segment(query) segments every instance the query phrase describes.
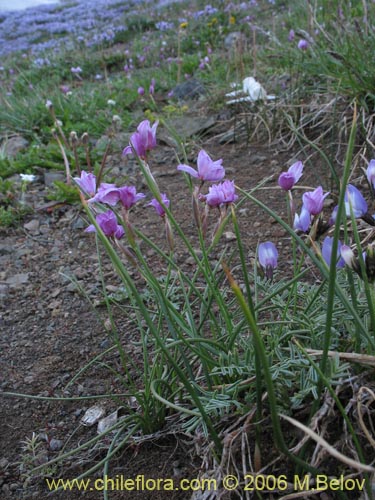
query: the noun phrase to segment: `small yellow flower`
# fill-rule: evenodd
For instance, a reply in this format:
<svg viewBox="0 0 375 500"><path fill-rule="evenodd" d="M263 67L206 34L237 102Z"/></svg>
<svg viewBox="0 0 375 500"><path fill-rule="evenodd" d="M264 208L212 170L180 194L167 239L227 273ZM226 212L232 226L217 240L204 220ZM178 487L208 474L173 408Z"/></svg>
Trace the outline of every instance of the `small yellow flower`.
<svg viewBox="0 0 375 500"><path fill-rule="evenodd" d="M234 23L235 25L236 19L232 14L229 19L229 24L233 25Z"/></svg>
<svg viewBox="0 0 375 500"><path fill-rule="evenodd" d="M188 24L187 22L182 22L180 25L180 29L184 29L187 28Z"/></svg>

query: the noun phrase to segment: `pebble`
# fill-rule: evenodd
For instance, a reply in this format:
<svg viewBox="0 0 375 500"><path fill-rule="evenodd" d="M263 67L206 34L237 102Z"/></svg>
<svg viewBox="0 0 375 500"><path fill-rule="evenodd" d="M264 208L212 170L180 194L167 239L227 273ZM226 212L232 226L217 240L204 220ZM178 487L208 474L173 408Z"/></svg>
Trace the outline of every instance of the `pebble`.
<svg viewBox="0 0 375 500"><path fill-rule="evenodd" d="M51 451L57 451L61 450L63 445L63 441L62 441L58 439L51 439L49 443L49 447Z"/></svg>
<svg viewBox="0 0 375 500"><path fill-rule="evenodd" d="M38 234L39 233L39 229L40 223L38 219L34 219L24 224L24 228L34 234Z"/></svg>
<svg viewBox="0 0 375 500"><path fill-rule="evenodd" d="M9 463L9 462L6 458L2 458L1 460L0 458L0 470L4 470L8 467Z"/></svg>

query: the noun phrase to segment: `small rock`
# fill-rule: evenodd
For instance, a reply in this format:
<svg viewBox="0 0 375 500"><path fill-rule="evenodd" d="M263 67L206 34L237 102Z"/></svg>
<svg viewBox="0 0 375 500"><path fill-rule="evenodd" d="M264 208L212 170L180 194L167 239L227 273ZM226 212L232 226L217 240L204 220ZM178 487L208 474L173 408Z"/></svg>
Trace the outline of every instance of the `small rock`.
<svg viewBox="0 0 375 500"><path fill-rule="evenodd" d="M52 187L55 181L65 181L66 177L65 173L61 171L45 171L44 174L44 183L46 187Z"/></svg>
<svg viewBox="0 0 375 500"><path fill-rule="evenodd" d="M57 439L51 439L49 442L49 447L51 451L58 451L62 449L63 443L61 440Z"/></svg>
<svg viewBox="0 0 375 500"><path fill-rule="evenodd" d="M1 460L0 458L0 470L4 470L8 467L9 463L9 462L6 458L2 458Z"/></svg>
<svg viewBox="0 0 375 500"><path fill-rule="evenodd" d="M40 224L38 219L34 219L24 224L24 228L29 231L35 234L39 232L39 226Z"/></svg>
<svg viewBox="0 0 375 500"><path fill-rule="evenodd" d="M0 245L0 255L5 255L12 254L14 251L14 247L7 245Z"/></svg>
<svg viewBox="0 0 375 500"><path fill-rule="evenodd" d="M91 426L98 422L103 416L105 412L104 408L98 406L94 406L87 409L85 413L81 420L81 423L86 426Z"/></svg>
<svg viewBox="0 0 375 500"><path fill-rule="evenodd" d="M195 79L189 79L173 88L172 93L173 91L173 96L180 100L197 99L201 96L205 94L206 92L205 88L201 82Z"/></svg>
<svg viewBox="0 0 375 500"><path fill-rule="evenodd" d="M16 288L21 286L28 282L30 273L20 273L9 277L6 281L6 283L12 288Z"/></svg>
<svg viewBox="0 0 375 500"><path fill-rule="evenodd" d="M224 238L225 236L226 241L232 241L236 240L236 236L233 232L229 231L228 231L224 233Z"/></svg>
<svg viewBox="0 0 375 500"><path fill-rule="evenodd" d="M3 144L3 149L5 156L12 158L16 156L21 151L26 149L29 145L29 141L28 141L24 138L21 136L15 136L6 140Z"/></svg>
<svg viewBox="0 0 375 500"><path fill-rule="evenodd" d="M229 50L231 49L235 49L240 47L244 47L246 43L246 37L243 33L239 32L233 32L228 34L225 38L224 43L225 48Z"/></svg>

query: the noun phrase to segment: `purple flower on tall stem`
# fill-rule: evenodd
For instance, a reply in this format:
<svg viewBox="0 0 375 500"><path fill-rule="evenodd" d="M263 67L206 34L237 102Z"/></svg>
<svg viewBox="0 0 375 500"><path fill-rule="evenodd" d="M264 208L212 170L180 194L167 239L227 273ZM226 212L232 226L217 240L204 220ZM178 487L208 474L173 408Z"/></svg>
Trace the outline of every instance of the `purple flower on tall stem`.
<svg viewBox="0 0 375 500"><path fill-rule="evenodd" d="M165 212L164 208L158 200L154 198L151 202L146 205L149 206L153 206L160 217L164 217L165 216ZM170 201L165 193L161 193L161 201L165 207L169 208L170 202Z"/></svg>
<svg viewBox="0 0 375 500"><path fill-rule="evenodd" d="M140 158L145 159L146 157L147 151L151 150L156 147L156 130L159 122L157 120L151 128L149 120L144 120L138 125L137 130L130 138L130 144L123 151L123 156L131 154L135 151L135 152Z"/></svg>
<svg viewBox="0 0 375 500"><path fill-rule="evenodd" d="M329 267L331 263L332 248L333 242L333 237L327 236L324 240L322 246L322 256ZM337 268L343 268L345 264L345 262L341 255L342 244L339 240L338 242L337 255L337 260L338 258L336 265Z"/></svg>
<svg viewBox="0 0 375 500"><path fill-rule="evenodd" d="M213 161L206 151L202 150L198 153L197 164L197 171L188 165L182 164L178 165L177 170L186 172L193 177L200 179L203 183L203 181L215 182L221 180L225 175L225 170L222 164L222 159L217 160Z"/></svg>
<svg viewBox="0 0 375 500"><path fill-rule="evenodd" d="M114 237L119 239L125 234L124 230L122 226L118 224L117 218L113 211L109 210L107 212L101 213L96 216L96 221L99 226L103 232L107 237ZM96 232L96 227L92 223L84 232Z"/></svg>
<svg viewBox="0 0 375 500"><path fill-rule="evenodd" d="M294 40L295 36L295 32L292 28L289 32L288 37L288 41L291 42Z"/></svg>
<svg viewBox="0 0 375 500"><path fill-rule="evenodd" d="M73 179L79 187L80 190L85 194L90 196L94 196L96 191L96 177L92 172L88 173L85 171L81 171L81 176L79 177L74 177Z"/></svg>
<svg viewBox="0 0 375 500"><path fill-rule="evenodd" d="M259 244L258 251L258 256L259 262L264 270L267 278L272 280L273 275L273 271L277 266L278 252L273 242L267 241Z"/></svg>
<svg viewBox="0 0 375 500"><path fill-rule="evenodd" d="M238 195L236 195L234 181L225 180L224 182L210 186L208 194L204 196L202 194L202 198L206 200L206 202L209 206L218 207L223 205L227 205L234 202L238 199Z"/></svg>
<svg viewBox="0 0 375 500"><path fill-rule="evenodd" d="M351 208L355 217L358 218L365 216L368 212L368 208L367 203L364 198L360 192L354 185L348 184L345 195L345 206L346 214L349 218L351 214Z"/></svg>
<svg viewBox="0 0 375 500"><path fill-rule="evenodd" d="M329 192L323 195L323 188L320 186L311 192L304 193L302 199L303 197L303 204L308 211L312 215L318 215L323 210L323 206L324 200L329 194Z"/></svg>
<svg viewBox="0 0 375 500"><path fill-rule="evenodd" d="M298 161L289 168L287 172L284 172L280 174L278 181L279 186L284 190L288 191L291 190L301 177L303 172L303 163L300 161Z"/></svg>

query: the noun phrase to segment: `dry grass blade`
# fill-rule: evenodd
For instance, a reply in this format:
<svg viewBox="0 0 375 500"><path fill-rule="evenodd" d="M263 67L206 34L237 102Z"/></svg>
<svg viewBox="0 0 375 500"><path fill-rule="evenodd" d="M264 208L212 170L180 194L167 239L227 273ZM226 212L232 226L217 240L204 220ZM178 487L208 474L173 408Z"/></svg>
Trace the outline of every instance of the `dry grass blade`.
<svg viewBox="0 0 375 500"><path fill-rule="evenodd" d="M342 462L355 469L362 471L375 472L375 468L372 466L360 463L344 455L338 451L333 447L324 439L309 428L303 424L292 418L282 414L279 414L279 416L304 432L324 448L325 448L330 455L336 458Z"/></svg>
<svg viewBox="0 0 375 500"><path fill-rule="evenodd" d="M364 421L363 416L364 413L370 414L369 406L375 401L375 394L372 390L367 387L361 387L358 393L357 406L359 422L362 430L366 436L371 445L375 448L375 441L367 427ZM361 402L366 398L367 399L366 403ZM366 392L369 396L368 399L365 395ZM371 415L369 419L371 425ZM365 406L365 410L363 409Z"/></svg>
<svg viewBox="0 0 375 500"><path fill-rule="evenodd" d="M347 353L335 351L328 351L328 355L331 357L339 357L339 359L344 360L349 362L353 362L361 364L368 366L375 366L375 356L370 355L366 355L355 353ZM321 356L323 352L322 350L306 349L307 353L313 356Z"/></svg>

